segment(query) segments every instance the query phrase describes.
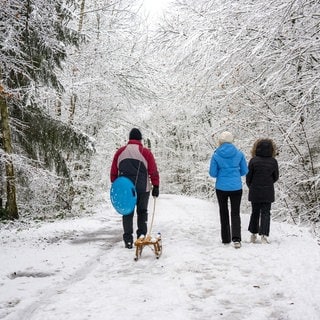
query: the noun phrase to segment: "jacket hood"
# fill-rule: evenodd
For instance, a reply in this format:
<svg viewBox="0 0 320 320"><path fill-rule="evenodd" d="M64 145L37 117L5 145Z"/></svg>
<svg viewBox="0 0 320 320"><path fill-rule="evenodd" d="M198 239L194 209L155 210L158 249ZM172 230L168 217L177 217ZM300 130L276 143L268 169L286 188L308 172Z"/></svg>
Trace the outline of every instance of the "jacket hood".
<svg viewBox="0 0 320 320"><path fill-rule="evenodd" d="M221 146L216 149L216 154L223 158L230 158L234 156L237 152L238 151L236 147L233 144L229 143L223 143Z"/></svg>
<svg viewBox="0 0 320 320"><path fill-rule="evenodd" d="M272 157L273 153L273 149L272 142L268 140L262 140L257 144L256 151L256 156L268 157Z"/></svg>

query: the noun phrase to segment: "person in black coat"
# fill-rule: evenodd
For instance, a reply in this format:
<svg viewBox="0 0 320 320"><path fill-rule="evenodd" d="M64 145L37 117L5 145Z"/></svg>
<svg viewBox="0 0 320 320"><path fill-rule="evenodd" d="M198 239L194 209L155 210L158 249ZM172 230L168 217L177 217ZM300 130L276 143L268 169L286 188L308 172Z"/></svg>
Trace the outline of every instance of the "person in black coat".
<svg viewBox="0 0 320 320"><path fill-rule="evenodd" d="M277 160L275 158L276 149L274 142L270 139L259 139L254 144L252 151L252 157L248 164L249 171L246 177L246 183L249 189L249 200L252 206L252 211L248 229L251 233L251 242L256 242L257 238L257 234L261 235L261 243L268 243L268 238L270 230L270 217L271 203L275 201L274 183L279 179L279 172Z"/></svg>

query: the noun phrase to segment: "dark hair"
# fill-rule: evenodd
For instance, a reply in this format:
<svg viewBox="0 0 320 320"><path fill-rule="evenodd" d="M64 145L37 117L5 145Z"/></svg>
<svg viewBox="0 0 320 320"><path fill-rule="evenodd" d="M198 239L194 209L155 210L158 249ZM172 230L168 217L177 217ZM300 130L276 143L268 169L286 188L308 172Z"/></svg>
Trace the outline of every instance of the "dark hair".
<svg viewBox="0 0 320 320"><path fill-rule="evenodd" d="M275 157L276 155L276 146L273 140L268 138L261 138L257 140L256 140L251 151L251 155L252 157L259 156L268 156Z"/></svg>

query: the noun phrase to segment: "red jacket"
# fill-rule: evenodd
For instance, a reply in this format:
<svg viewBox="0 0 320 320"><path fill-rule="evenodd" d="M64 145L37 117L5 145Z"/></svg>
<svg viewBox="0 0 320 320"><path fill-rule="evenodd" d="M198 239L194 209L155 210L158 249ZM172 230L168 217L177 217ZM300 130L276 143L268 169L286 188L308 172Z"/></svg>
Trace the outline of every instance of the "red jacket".
<svg viewBox="0 0 320 320"><path fill-rule="evenodd" d="M158 171L156 163L153 155L151 151L147 148L143 147L141 141L137 140L129 140L128 144L118 149L114 156L110 172L110 178L112 183L118 176L125 176L129 178L134 184L136 188L137 192L148 192L151 188L151 184L155 186L159 186L160 180Z"/></svg>

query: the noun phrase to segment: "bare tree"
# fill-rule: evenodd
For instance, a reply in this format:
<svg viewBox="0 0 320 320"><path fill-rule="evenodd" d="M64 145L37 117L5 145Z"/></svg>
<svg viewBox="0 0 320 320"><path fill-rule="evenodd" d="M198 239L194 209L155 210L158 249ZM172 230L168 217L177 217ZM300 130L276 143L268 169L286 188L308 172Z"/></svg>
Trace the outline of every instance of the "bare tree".
<svg viewBox="0 0 320 320"><path fill-rule="evenodd" d="M74 126L79 127L95 139L97 151L91 170L92 179L99 182L94 185L106 190L108 168L106 163L119 142L119 136L125 136L128 129L135 123L144 126L143 120L144 106L155 97L152 74L153 70L147 61L147 46L148 36L143 27L142 21L139 15L139 1L128 0L117 1L105 0L86 0L84 10L79 12L82 19L81 29L87 40L76 50L72 51L67 61L68 71L61 74L65 90L62 99L63 113L68 115L66 121L72 121Z"/></svg>
<svg viewBox="0 0 320 320"><path fill-rule="evenodd" d="M185 113L181 123L176 119L175 123L176 129L172 131L173 149L177 148L175 141L177 134L181 135L186 127L190 130L179 139L186 144L184 152L186 158L203 151L199 148L195 150L187 147L192 127L194 132L191 136L192 142L200 138L210 148L207 131L213 133L230 128L240 139L236 142L248 153L254 140L260 137L267 136L274 138L279 146L279 161L282 175L278 187L278 214L282 213L289 219L319 221L319 170L317 166L319 159L318 147L319 135L315 128L319 126L319 103L319 54L320 50L318 14L320 5L317 1L305 0L301 1L278 0L270 2L245 0L239 1L200 1L182 0L176 2L175 9L171 9L172 15L167 17L159 30L154 47L164 63L164 72L168 75L167 80L171 85L173 94L168 106L170 110L174 108ZM197 170L186 170L185 175L197 176ZM203 167L200 159L197 167ZM203 128L198 127L199 122Z"/></svg>

